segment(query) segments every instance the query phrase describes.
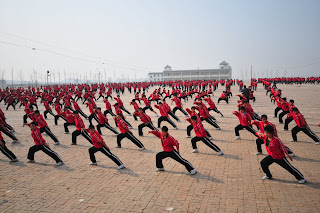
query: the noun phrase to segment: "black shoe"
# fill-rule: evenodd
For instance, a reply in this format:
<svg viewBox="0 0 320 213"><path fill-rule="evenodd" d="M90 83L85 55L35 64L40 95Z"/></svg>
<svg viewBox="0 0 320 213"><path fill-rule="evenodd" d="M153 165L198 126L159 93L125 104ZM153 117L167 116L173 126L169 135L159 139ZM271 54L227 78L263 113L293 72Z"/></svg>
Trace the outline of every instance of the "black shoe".
<svg viewBox="0 0 320 213"><path fill-rule="evenodd" d="M77 145L77 143L71 143L71 145Z"/></svg>

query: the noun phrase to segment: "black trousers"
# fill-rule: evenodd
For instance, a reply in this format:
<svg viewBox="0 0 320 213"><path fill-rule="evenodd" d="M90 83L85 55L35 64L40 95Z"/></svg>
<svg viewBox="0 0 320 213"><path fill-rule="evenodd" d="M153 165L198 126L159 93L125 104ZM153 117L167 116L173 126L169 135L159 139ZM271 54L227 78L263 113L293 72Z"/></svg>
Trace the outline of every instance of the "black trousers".
<svg viewBox="0 0 320 213"><path fill-rule="evenodd" d="M76 144L77 136L81 135L80 134L87 140L92 144L90 134L89 136L88 132L84 131L76 130L72 133L72 143L75 144Z"/></svg>
<svg viewBox="0 0 320 213"><path fill-rule="evenodd" d="M256 139L257 150L258 152L262 152L262 147L261 147L263 143L264 145L264 141L258 138L259 139ZM285 146L288 151L289 154L292 154L293 152L289 147Z"/></svg>
<svg viewBox="0 0 320 213"><path fill-rule="evenodd" d="M67 120L62 114L61 116L57 115L55 117L55 125L58 125L58 120L60 117L67 122Z"/></svg>
<svg viewBox="0 0 320 213"><path fill-rule="evenodd" d="M88 119L88 116L80 109L75 111L77 112L86 119Z"/></svg>
<svg viewBox="0 0 320 213"><path fill-rule="evenodd" d="M132 141L132 142L140 148L144 147L144 145L130 132L126 132L128 133L123 134L125 133L121 133L117 135L117 143L119 147L121 147L121 143L122 139L127 138Z"/></svg>
<svg viewBox="0 0 320 213"><path fill-rule="evenodd" d="M166 112L169 114L167 115L169 115L177 121L180 121L180 119L171 111Z"/></svg>
<svg viewBox="0 0 320 213"><path fill-rule="evenodd" d="M9 104L8 104L6 108L7 111L9 107L12 106L15 111L15 104L13 103Z"/></svg>
<svg viewBox="0 0 320 213"><path fill-rule="evenodd" d="M299 126L295 126L291 131L293 140L296 141L297 141L297 133L301 131L302 131L316 142L320 142L320 140L318 136L309 129L305 128L300 128Z"/></svg>
<svg viewBox="0 0 320 213"><path fill-rule="evenodd" d="M138 128L139 136L143 136L143 131L141 130L145 127L149 127L151 130L155 130L160 131L152 124L154 123L150 122L148 123L143 123L138 126Z"/></svg>
<svg viewBox="0 0 320 213"><path fill-rule="evenodd" d="M168 157L169 157L175 160L185 166L186 168L189 172L193 170L194 168L191 163L186 160L180 156L180 155L175 149L174 151L168 152L163 151L158 153L157 152L156 159L156 167L159 168L163 168L163 165L162 160Z"/></svg>
<svg viewBox="0 0 320 213"><path fill-rule="evenodd" d="M132 125L123 117L125 116L121 116L122 120L125 122L128 127L132 127ZM117 122L115 122L115 124L118 128Z"/></svg>
<svg viewBox="0 0 320 213"><path fill-rule="evenodd" d="M239 125L235 127L235 132L236 136L240 136L239 131L245 128L247 130L254 135L255 135L256 131L251 127L253 126L242 126L240 123Z"/></svg>
<svg viewBox="0 0 320 213"><path fill-rule="evenodd" d="M191 141L193 149L197 149L197 144L195 144L199 141L202 141L203 142L209 147L217 152L221 151L220 150L220 148L213 143L208 139L205 137L199 137L197 136L193 138L192 137Z"/></svg>
<svg viewBox="0 0 320 213"><path fill-rule="evenodd" d="M99 97L95 100L99 100L101 96L104 100L104 96L103 95L99 95Z"/></svg>
<svg viewBox="0 0 320 213"><path fill-rule="evenodd" d="M26 157L30 160L34 160L34 156L35 152L40 151L40 150L47 154L48 155L56 161L56 163L61 162L62 162L62 161L58 154L50 149L50 148L44 145L35 145L31 147L30 148L28 153L28 157Z"/></svg>
<svg viewBox="0 0 320 213"><path fill-rule="evenodd" d="M117 116L111 111L113 110L106 110L105 109L104 114L106 117L108 113L112 116Z"/></svg>
<svg viewBox="0 0 320 213"><path fill-rule="evenodd" d="M297 180L305 179L304 178L304 177L296 168L292 166L286 158L280 159L274 159L269 155L263 159L260 163L263 171L266 175L267 177L272 178L272 175L269 169L269 167L272 163L276 163L285 169L293 175L294 175Z"/></svg>
<svg viewBox="0 0 320 213"><path fill-rule="evenodd" d="M0 127L0 131L2 132L13 140L18 140L14 134L12 132L8 131L2 127Z"/></svg>
<svg viewBox="0 0 320 213"><path fill-rule="evenodd" d="M43 112L45 119L47 119L47 115L48 113L52 115L54 118L55 116L55 114L51 111L53 110L46 110L45 112L44 110L44 114Z"/></svg>
<svg viewBox="0 0 320 213"><path fill-rule="evenodd" d="M58 140L56 136L51 132L50 128L46 127L41 127L40 129L40 133L46 132L46 133L54 142L58 142Z"/></svg>
<svg viewBox="0 0 320 213"><path fill-rule="evenodd" d="M274 113L274 117L277 117L278 112L283 109L279 107L276 107Z"/></svg>
<svg viewBox="0 0 320 213"><path fill-rule="evenodd" d="M30 106L35 106L37 110L38 108L37 103L31 103Z"/></svg>
<svg viewBox="0 0 320 213"><path fill-rule="evenodd" d="M218 105L221 100L227 101L226 102L228 105L228 98L224 99L221 99L221 96L218 100Z"/></svg>
<svg viewBox="0 0 320 213"><path fill-rule="evenodd" d="M147 106L143 108L143 112L145 112L148 108L150 111L154 111L152 107L151 106Z"/></svg>
<svg viewBox="0 0 320 213"><path fill-rule="evenodd" d="M18 158L6 147L5 142L6 141L2 140L3 144L3 148L0 144L0 151L11 160Z"/></svg>
<svg viewBox="0 0 320 213"><path fill-rule="evenodd" d="M253 113L252 118L252 119L256 120L261 121L261 119L259 115L255 113Z"/></svg>
<svg viewBox="0 0 320 213"><path fill-rule="evenodd" d="M291 121L293 121L293 119L291 118L286 118L285 120L284 129L287 130L288 130L288 126Z"/></svg>
<svg viewBox="0 0 320 213"><path fill-rule="evenodd" d="M214 109L210 108L207 110L210 112L212 110L217 113L222 115L222 114L217 108L216 106Z"/></svg>
<svg viewBox="0 0 320 213"><path fill-rule="evenodd" d="M72 125L75 126L75 123L71 123L68 122L64 123L64 129L66 133L69 132L68 126Z"/></svg>
<svg viewBox="0 0 320 213"><path fill-rule="evenodd" d="M120 109L121 109L127 113L127 114L131 114L127 109L126 110L124 106L121 106Z"/></svg>
<svg viewBox="0 0 320 213"><path fill-rule="evenodd" d="M193 130L193 126L190 124L187 128L187 135L190 136L191 136L191 131ZM209 138L210 137L211 137L210 133L206 130L205 130Z"/></svg>
<svg viewBox="0 0 320 213"><path fill-rule="evenodd" d="M164 116L162 116L158 118L158 128L160 128L160 125L162 121L166 121L171 124L174 128L177 127L173 121L169 118Z"/></svg>
<svg viewBox="0 0 320 213"><path fill-rule="evenodd" d="M98 124L99 122L98 118L96 114L97 113L91 113L89 117L89 122L91 126L92 124L92 119L95 119Z"/></svg>
<svg viewBox="0 0 320 213"><path fill-rule="evenodd" d="M75 100L77 103L79 99L82 101L82 97L80 96L81 97L77 96L77 98Z"/></svg>
<svg viewBox="0 0 320 213"><path fill-rule="evenodd" d="M205 120L205 121L216 128L220 128L216 122L210 117L203 119L201 116L201 121Z"/></svg>
<svg viewBox="0 0 320 213"><path fill-rule="evenodd" d="M99 123L97 126L97 130L100 135L102 134L101 129L101 127L105 127L111 131L116 134L119 134L118 131L111 126L107 123L101 124Z"/></svg>
<svg viewBox="0 0 320 213"><path fill-rule="evenodd" d="M6 123L5 119L2 120L5 122L4 126L11 131L14 131L13 127L7 123Z"/></svg>
<svg viewBox="0 0 320 213"><path fill-rule="evenodd" d="M108 157L119 166L123 164L119 159L119 158L112 153L111 152L108 148L105 147L97 148L93 146L94 147L89 148L88 152L89 150L90 160L94 163L96 163L96 159L94 154L99 151L106 155Z"/></svg>
<svg viewBox="0 0 320 213"><path fill-rule="evenodd" d="M181 107L174 107L173 112L174 115L178 109L179 110L183 113L183 114L187 116L189 114Z"/></svg>
<svg viewBox="0 0 320 213"><path fill-rule="evenodd" d="M279 115L279 123L283 123L283 116L284 116L289 113L291 112L288 111L282 111Z"/></svg>

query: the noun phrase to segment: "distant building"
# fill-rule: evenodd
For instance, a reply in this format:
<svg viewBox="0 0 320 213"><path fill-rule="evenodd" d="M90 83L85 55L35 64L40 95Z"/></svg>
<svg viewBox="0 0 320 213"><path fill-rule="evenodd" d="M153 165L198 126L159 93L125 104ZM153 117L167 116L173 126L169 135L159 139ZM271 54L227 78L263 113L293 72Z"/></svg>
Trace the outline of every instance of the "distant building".
<svg viewBox="0 0 320 213"><path fill-rule="evenodd" d="M174 80L172 81L179 80L219 80L232 79L232 69L230 65L226 62L224 61L219 64L219 69L208 69L186 70L174 70L168 65L165 67L163 72L156 72L148 73L148 77L149 81L169 81Z"/></svg>

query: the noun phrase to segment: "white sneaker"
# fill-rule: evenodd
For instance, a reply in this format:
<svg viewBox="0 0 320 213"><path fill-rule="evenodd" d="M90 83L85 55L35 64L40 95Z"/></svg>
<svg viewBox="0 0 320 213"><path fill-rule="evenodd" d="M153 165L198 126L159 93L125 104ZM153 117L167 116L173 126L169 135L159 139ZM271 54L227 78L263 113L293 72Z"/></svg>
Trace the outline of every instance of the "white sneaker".
<svg viewBox="0 0 320 213"><path fill-rule="evenodd" d="M315 142L316 145L319 145L320 143L320 142Z"/></svg>
<svg viewBox="0 0 320 213"><path fill-rule="evenodd" d="M20 141L17 140L13 140L12 143L18 143Z"/></svg>
<svg viewBox="0 0 320 213"><path fill-rule="evenodd" d="M219 151L217 155L220 156L224 154L222 151Z"/></svg>
<svg viewBox="0 0 320 213"><path fill-rule="evenodd" d="M197 171L198 170L194 169L190 171L190 174L193 175L197 173Z"/></svg>
<svg viewBox="0 0 320 213"><path fill-rule="evenodd" d="M180 123L182 121L180 119L176 121Z"/></svg>
<svg viewBox="0 0 320 213"><path fill-rule="evenodd" d="M178 128L179 127L175 127L173 128L177 130Z"/></svg>
<svg viewBox="0 0 320 213"><path fill-rule="evenodd" d="M13 159L9 162L18 162L19 161L16 157L15 159Z"/></svg>
<svg viewBox="0 0 320 213"><path fill-rule="evenodd" d="M240 136L236 136L235 139L236 140L240 140L242 138Z"/></svg>
<svg viewBox="0 0 320 213"><path fill-rule="evenodd" d="M158 113L157 115L156 113L156 117L159 117Z"/></svg>
<svg viewBox="0 0 320 213"><path fill-rule="evenodd" d="M145 150L145 147L143 147L138 150L142 151Z"/></svg>
<svg viewBox="0 0 320 213"><path fill-rule="evenodd" d="M191 136L186 136L186 138L191 138Z"/></svg>
<svg viewBox="0 0 320 213"><path fill-rule="evenodd" d="M35 161L34 160L31 160L27 161L27 163L35 163Z"/></svg>
<svg viewBox="0 0 320 213"><path fill-rule="evenodd" d="M10 131L10 132L15 133L15 130L13 129L11 130Z"/></svg>
<svg viewBox="0 0 320 213"><path fill-rule="evenodd" d="M290 142L298 142L296 141L292 139L291 138Z"/></svg>
<svg viewBox="0 0 320 213"><path fill-rule="evenodd" d="M304 178L300 180L298 180L298 183L302 184L306 182L306 179Z"/></svg>
<svg viewBox="0 0 320 213"><path fill-rule="evenodd" d="M218 129L217 127L217 130L221 130L220 126Z"/></svg>
<svg viewBox="0 0 320 213"><path fill-rule="evenodd" d="M60 142L58 141L53 144L55 145L60 145Z"/></svg>
<svg viewBox="0 0 320 213"><path fill-rule="evenodd" d="M133 129L132 125L131 127L130 125L129 129Z"/></svg>
<svg viewBox="0 0 320 213"><path fill-rule="evenodd" d="M164 171L164 168L157 168L156 170L157 172Z"/></svg>
<svg viewBox="0 0 320 213"><path fill-rule="evenodd" d="M269 177L265 175L265 176L262 177L263 180L270 179Z"/></svg>
<svg viewBox="0 0 320 213"><path fill-rule="evenodd" d="M91 162L91 163L88 164L91 165L97 165L96 161L95 163Z"/></svg>
<svg viewBox="0 0 320 213"><path fill-rule="evenodd" d="M70 134L70 132L66 132L63 134Z"/></svg>
<svg viewBox="0 0 320 213"><path fill-rule="evenodd" d="M213 138L211 137L209 137L209 140L213 140Z"/></svg>
<svg viewBox="0 0 320 213"><path fill-rule="evenodd" d="M117 146L114 148L121 148L121 146Z"/></svg>
<svg viewBox="0 0 320 213"><path fill-rule="evenodd" d="M134 116L132 114L128 114L128 116Z"/></svg>
<svg viewBox="0 0 320 213"><path fill-rule="evenodd" d="M126 165L122 164L116 168L119 170L124 169L126 167L124 166Z"/></svg>
<svg viewBox="0 0 320 213"><path fill-rule="evenodd" d="M291 157L294 157L295 155L293 152L289 154Z"/></svg>
<svg viewBox="0 0 320 213"><path fill-rule="evenodd" d="M257 152L256 155L262 155L262 152Z"/></svg>
<svg viewBox="0 0 320 213"><path fill-rule="evenodd" d="M56 166L60 166L63 165L63 162L61 161L57 163Z"/></svg>
<svg viewBox="0 0 320 213"><path fill-rule="evenodd" d="M199 153L198 149L195 149L191 152L194 153Z"/></svg>

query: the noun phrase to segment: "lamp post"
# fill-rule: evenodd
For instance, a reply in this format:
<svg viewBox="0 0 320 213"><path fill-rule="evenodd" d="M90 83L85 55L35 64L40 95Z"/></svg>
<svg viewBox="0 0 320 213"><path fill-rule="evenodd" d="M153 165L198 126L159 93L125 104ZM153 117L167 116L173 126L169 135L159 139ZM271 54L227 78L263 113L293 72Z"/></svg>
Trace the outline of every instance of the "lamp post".
<svg viewBox="0 0 320 213"><path fill-rule="evenodd" d="M48 73L50 73L48 69L47 72L47 85L49 85L49 82L48 82L50 74Z"/></svg>

